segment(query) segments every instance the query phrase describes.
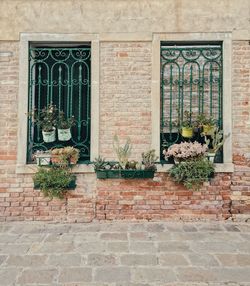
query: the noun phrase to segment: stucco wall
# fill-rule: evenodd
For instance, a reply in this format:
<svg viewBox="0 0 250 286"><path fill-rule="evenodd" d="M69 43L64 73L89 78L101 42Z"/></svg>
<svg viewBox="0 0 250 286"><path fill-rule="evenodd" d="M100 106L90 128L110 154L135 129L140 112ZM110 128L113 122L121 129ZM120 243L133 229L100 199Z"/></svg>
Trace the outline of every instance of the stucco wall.
<svg viewBox="0 0 250 286"><path fill-rule="evenodd" d="M19 32L37 32L60 33L113 33L118 32L125 33L148 32L218 32L233 31L237 35L248 37L250 29L250 1L244 0L177 0L90 0L1 0L0 35L0 40L19 40Z"/></svg>

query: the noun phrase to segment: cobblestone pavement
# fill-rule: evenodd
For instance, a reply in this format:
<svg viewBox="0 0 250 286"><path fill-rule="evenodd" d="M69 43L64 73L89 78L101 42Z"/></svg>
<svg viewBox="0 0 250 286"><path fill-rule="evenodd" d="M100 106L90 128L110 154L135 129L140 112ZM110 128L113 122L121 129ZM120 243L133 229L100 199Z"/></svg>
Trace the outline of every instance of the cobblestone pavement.
<svg viewBox="0 0 250 286"><path fill-rule="evenodd" d="M229 286L244 285L250 285L250 224L245 223L219 222L202 223L156 222L134 222L97 223L83 224L62 224L23 222L0 223L0 285L31 285L104 286L140 286L189 285L212 286L225 285Z"/></svg>

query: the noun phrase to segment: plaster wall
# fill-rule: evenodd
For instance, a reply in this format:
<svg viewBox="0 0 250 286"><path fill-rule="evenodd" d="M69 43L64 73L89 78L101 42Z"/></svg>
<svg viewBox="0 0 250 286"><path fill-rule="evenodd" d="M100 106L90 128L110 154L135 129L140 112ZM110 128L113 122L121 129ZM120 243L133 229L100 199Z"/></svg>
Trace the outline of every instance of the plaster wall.
<svg viewBox="0 0 250 286"><path fill-rule="evenodd" d="M250 33L250 2L247 0L180 0L1 0L0 9L1 16L0 19L0 40L18 40L20 32L33 33L31 32L42 33L150 33L155 32L159 33L166 32L219 32L234 31L236 37L249 37Z"/></svg>

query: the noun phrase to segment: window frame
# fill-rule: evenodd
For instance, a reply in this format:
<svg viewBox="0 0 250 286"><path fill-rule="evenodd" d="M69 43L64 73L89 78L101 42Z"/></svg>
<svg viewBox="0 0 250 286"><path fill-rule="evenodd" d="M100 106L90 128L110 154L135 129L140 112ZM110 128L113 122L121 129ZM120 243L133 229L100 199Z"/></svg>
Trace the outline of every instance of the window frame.
<svg viewBox="0 0 250 286"><path fill-rule="evenodd" d="M29 44L33 42L39 42L40 44L53 43L53 44L60 43L70 44L90 42L91 46L91 103L91 116L90 157L90 161L93 161L95 157L97 157L99 153L99 38L97 34L51 34L37 33L31 34L24 33L20 34L19 57L19 81L18 104L18 134L17 157L16 173L33 173L37 171L37 166L33 164L27 164L26 160L27 140L27 129L28 93L28 80L29 68L28 59ZM80 164L75 167L73 171L77 173L86 172L92 172L94 171L92 166L84 164Z"/></svg>
<svg viewBox="0 0 250 286"><path fill-rule="evenodd" d="M218 41L222 42L223 60L223 92L222 96L223 108L223 128L224 134L229 134L229 136L225 142L223 148L223 152L224 162L222 163L215 164L215 168L216 172L233 172L234 168L232 161L232 107L231 84L232 50L232 44L231 33L166 33L162 34L153 34L152 49L152 82L151 91L152 113L152 136L151 147L156 150L157 155L160 157L160 87L160 73L161 69L160 62L160 52L161 42L214 42ZM171 168L172 164L164 164L164 166L158 166L158 172L165 172Z"/></svg>

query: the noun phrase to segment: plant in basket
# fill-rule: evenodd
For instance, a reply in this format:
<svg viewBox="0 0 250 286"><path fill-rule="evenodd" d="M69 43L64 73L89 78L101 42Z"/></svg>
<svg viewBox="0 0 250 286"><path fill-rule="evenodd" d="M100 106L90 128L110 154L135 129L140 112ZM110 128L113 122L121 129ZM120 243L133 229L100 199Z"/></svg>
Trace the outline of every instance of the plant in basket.
<svg viewBox="0 0 250 286"><path fill-rule="evenodd" d="M59 111L59 114L57 122L58 134L58 140L61 141L67 141L71 139L71 128L75 123L74 115L68 118L65 115L63 111Z"/></svg>
<svg viewBox="0 0 250 286"><path fill-rule="evenodd" d="M202 130L202 134L205 135L211 135L216 127L216 121L214 117L212 116L206 116L206 115L202 113L197 116L197 122L200 128L201 126Z"/></svg>
<svg viewBox="0 0 250 286"><path fill-rule="evenodd" d="M27 114L29 115L27 116L31 117L33 122L37 124L37 126L41 128L42 130L43 139L45 143L50 143L55 141L56 139L56 133L57 116L58 110L56 106L52 104L49 104L49 105L40 110L35 109Z"/></svg>

